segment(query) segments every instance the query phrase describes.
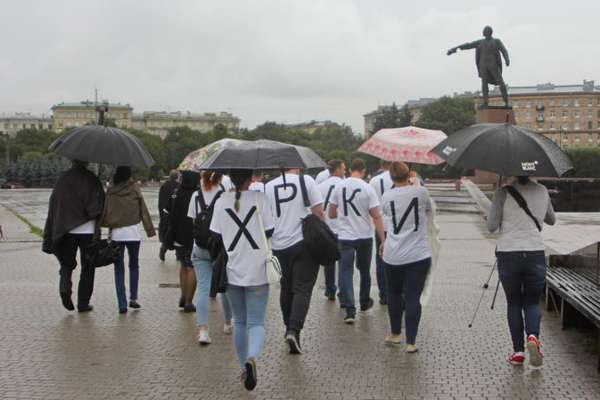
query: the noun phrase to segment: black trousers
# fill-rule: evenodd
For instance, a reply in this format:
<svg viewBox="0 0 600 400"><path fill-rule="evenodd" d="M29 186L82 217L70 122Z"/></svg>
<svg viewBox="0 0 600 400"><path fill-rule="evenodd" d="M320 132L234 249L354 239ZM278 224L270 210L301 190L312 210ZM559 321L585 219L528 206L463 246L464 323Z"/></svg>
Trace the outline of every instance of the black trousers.
<svg viewBox="0 0 600 400"><path fill-rule="evenodd" d="M273 253L278 259L281 265L282 273L280 297L280 304L282 312L284 324L288 330L300 331L303 328L305 319L309 309L312 291L317 279L319 268L319 264L313 260L303 242L303 241L283 250L274 250Z"/></svg>
<svg viewBox="0 0 600 400"><path fill-rule="evenodd" d="M70 295L72 291L72 273L77 265L76 257L78 248L80 252L81 269L78 290L78 297L77 306L88 306L93 290L95 273L95 269L87 265L85 259L86 249L92 239L93 234L67 234L62 238L57 247L55 254L60 264L60 274L59 291Z"/></svg>

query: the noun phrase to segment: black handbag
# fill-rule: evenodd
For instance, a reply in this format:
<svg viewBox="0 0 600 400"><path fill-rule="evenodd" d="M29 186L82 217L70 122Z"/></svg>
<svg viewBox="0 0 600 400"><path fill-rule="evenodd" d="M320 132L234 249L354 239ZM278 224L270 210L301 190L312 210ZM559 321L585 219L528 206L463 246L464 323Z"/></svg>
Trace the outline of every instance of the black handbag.
<svg viewBox="0 0 600 400"><path fill-rule="evenodd" d="M121 255L122 247L117 243L111 240L110 233L108 239L101 239L100 227L98 222L95 223L97 227L91 242L86 248L85 260L89 267L96 268L113 264L118 260Z"/></svg>
<svg viewBox="0 0 600 400"><path fill-rule="evenodd" d="M225 293L227 289L228 284L227 269L227 265L228 257L224 248L214 261L212 265L213 271L211 285L211 294L221 293Z"/></svg>

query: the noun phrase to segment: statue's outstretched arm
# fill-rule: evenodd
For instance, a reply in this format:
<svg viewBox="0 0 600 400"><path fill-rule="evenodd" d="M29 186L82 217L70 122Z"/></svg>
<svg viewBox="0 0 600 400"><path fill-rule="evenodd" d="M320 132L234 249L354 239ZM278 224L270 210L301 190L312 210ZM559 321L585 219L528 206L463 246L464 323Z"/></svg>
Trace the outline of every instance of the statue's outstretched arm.
<svg viewBox="0 0 600 400"><path fill-rule="evenodd" d="M448 49L447 55L450 55L455 53L458 49L463 50L473 49L478 47L480 40L475 41L467 43L454 47L449 50Z"/></svg>

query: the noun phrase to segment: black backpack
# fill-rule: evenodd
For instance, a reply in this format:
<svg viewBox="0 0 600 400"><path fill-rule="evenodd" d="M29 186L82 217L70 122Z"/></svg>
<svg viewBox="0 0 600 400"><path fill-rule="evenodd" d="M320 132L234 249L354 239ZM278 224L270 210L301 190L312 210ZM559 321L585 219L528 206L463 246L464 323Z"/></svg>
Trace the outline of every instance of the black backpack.
<svg viewBox="0 0 600 400"><path fill-rule="evenodd" d="M194 241L197 246L206 249L210 249L212 236L210 230L210 226L213 214L215 204L223 192L222 190L216 193L209 206L207 205L204 198L202 190L199 189L195 200L196 214L193 223L193 233Z"/></svg>
<svg viewBox="0 0 600 400"><path fill-rule="evenodd" d="M327 224L315 215L311 213L302 220L302 229L305 245L312 258L321 265L326 266L334 264L340 257L337 237ZM303 199L305 207L310 207L304 176L300 175L299 179Z"/></svg>

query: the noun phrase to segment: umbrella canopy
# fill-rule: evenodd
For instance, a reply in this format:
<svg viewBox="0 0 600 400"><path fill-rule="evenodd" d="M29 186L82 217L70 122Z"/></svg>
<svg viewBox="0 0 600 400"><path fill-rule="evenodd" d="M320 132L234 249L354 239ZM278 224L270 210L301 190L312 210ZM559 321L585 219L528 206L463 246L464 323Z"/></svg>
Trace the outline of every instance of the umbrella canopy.
<svg viewBox="0 0 600 400"><path fill-rule="evenodd" d="M358 151L388 161L401 161L419 164L438 165L445 161L437 155L430 151L447 137L444 132L437 130L432 130L409 126L409 127L386 129L381 129L362 144Z"/></svg>
<svg viewBox="0 0 600 400"><path fill-rule="evenodd" d="M561 176L573 168L571 161L554 142L544 136L510 124L485 123L472 125L453 134L433 149L434 153L445 159L450 165L470 169L476 169L494 172L503 176Z"/></svg>
<svg viewBox="0 0 600 400"><path fill-rule="evenodd" d="M182 170L200 171L200 166L211 156L223 148L231 145L235 145L243 143L248 141L225 138L214 142L208 145L194 151L188 154L179 165L177 169Z"/></svg>
<svg viewBox="0 0 600 400"><path fill-rule="evenodd" d="M72 160L76 160L113 165L151 167L155 163L152 157L136 137L119 129L100 125L90 125L77 128L60 137L49 146L49 150Z"/></svg>
<svg viewBox="0 0 600 400"><path fill-rule="evenodd" d="M292 145L274 141L266 140L258 140L254 141L248 141L237 144L233 144L221 149L206 160L198 169L261 169L266 170L271 169L294 168L308 169L313 168L323 168L327 166L325 162L312 150L306 147Z"/></svg>

